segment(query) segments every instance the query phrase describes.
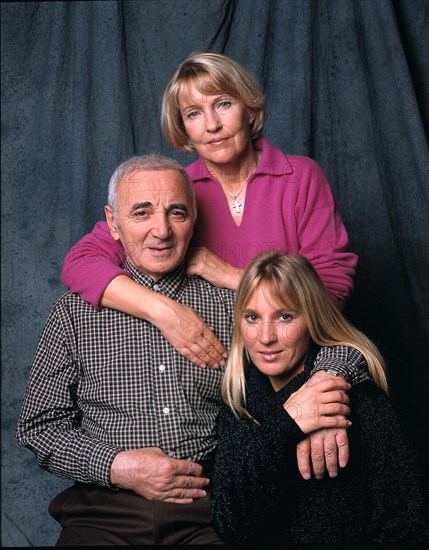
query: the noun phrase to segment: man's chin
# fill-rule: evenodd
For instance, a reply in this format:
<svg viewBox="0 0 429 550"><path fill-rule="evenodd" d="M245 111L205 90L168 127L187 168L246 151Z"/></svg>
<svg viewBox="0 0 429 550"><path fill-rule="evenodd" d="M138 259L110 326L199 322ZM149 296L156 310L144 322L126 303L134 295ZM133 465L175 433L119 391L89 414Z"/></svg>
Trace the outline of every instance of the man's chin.
<svg viewBox="0 0 429 550"><path fill-rule="evenodd" d="M147 275L153 279L156 280L175 270L181 263L182 259L178 258L176 254L171 254L167 257L158 257L153 258L153 256L149 262L146 256L145 261L135 262L131 260L131 262L138 270Z"/></svg>

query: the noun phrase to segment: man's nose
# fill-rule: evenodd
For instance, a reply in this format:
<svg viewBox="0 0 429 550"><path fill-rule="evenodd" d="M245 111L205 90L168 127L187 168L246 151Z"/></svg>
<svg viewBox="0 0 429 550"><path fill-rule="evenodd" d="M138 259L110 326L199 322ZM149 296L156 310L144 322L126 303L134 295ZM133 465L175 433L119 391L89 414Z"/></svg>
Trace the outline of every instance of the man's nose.
<svg viewBox="0 0 429 550"><path fill-rule="evenodd" d="M153 235L160 239L165 240L169 238L171 234L171 226L169 216L165 213L158 213L154 218L154 223L152 229Z"/></svg>

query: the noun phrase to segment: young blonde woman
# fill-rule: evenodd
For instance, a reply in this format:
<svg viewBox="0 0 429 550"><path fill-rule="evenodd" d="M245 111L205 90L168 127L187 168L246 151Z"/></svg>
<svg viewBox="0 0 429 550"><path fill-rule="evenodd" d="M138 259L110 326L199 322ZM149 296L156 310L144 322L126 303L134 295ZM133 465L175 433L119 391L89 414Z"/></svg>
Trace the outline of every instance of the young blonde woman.
<svg viewBox="0 0 429 550"><path fill-rule="evenodd" d="M394 406L387 395L387 383L383 359L368 338L349 323L334 305L311 263L301 256L266 251L255 258L244 273L236 297L233 341L222 389L224 403L218 425L218 442L212 493L212 517L214 526L226 542L272 544L303 543L412 542L424 541L428 533L424 510L417 460ZM337 345L353 346L365 357L372 378L355 385L349 392L352 424L348 431L351 449L350 463L334 478L304 480L298 473L295 452L295 443L343 413L345 405L325 406L333 398L329 391L315 410L314 387L307 384L319 347Z"/></svg>

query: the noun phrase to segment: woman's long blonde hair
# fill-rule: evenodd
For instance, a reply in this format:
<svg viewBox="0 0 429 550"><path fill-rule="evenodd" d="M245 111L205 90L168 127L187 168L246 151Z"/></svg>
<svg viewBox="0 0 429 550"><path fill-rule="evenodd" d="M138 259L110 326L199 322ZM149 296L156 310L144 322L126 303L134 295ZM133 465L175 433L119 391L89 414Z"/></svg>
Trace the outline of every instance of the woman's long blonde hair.
<svg viewBox="0 0 429 550"><path fill-rule="evenodd" d="M366 360L371 378L387 392L388 388L384 360L376 347L364 334L349 323L333 303L319 276L309 260L297 254L283 254L279 252L268 251L260 254L254 258L245 271L237 292L235 306L233 339L222 387L222 398L235 412L250 417L245 408L246 398L246 372L249 366L244 358L245 347L241 331L242 316L245 307L253 293L262 283L269 288L273 299L302 313L312 341L319 346L334 346L341 345L354 347L362 353Z"/></svg>

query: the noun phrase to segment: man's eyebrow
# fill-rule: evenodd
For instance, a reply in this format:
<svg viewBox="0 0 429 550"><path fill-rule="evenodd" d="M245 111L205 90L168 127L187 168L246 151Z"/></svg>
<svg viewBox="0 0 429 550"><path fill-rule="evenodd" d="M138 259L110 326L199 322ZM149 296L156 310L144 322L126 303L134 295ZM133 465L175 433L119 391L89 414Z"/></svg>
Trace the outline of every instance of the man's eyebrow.
<svg viewBox="0 0 429 550"><path fill-rule="evenodd" d="M154 204L149 201L144 202L135 203L130 210L133 211L144 208L154 208ZM177 209L185 211L187 213L189 209L187 205L183 203L173 203L168 206L168 211L169 211Z"/></svg>
<svg viewBox="0 0 429 550"><path fill-rule="evenodd" d="M169 204L168 210L170 211L176 209L178 209L188 212L188 207L186 204L182 203L174 203L170 205Z"/></svg>
<svg viewBox="0 0 429 550"><path fill-rule="evenodd" d="M143 208L148 208L153 207L153 204L151 202L147 201L146 202L142 202L136 203L132 206L131 211L132 211Z"/></svg>

